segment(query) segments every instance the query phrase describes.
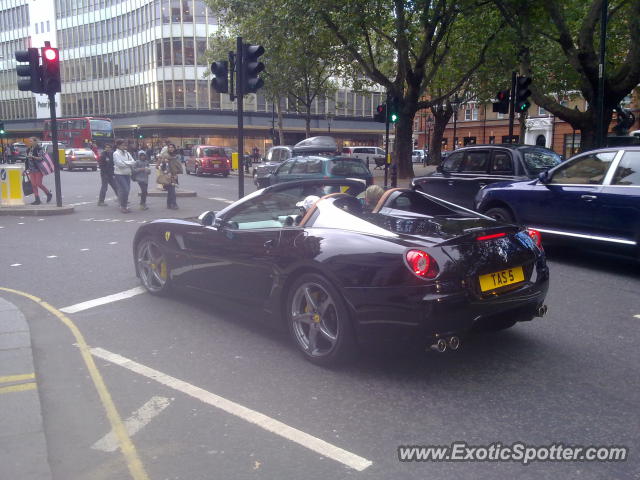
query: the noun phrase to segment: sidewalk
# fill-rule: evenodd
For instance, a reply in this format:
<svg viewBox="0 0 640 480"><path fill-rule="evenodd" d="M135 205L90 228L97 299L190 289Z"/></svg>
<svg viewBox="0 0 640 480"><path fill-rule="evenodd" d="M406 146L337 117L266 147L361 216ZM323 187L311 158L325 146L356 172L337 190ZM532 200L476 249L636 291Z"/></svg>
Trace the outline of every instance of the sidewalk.
<svg viewBox="0 0 640 480"><path fill-rule="evenodd" d="M47 447L43 427L40 399L37 388L29 327L23 315L17 307L0 297L0 478L7 479L36 480L44 480L52 478L47 455Z"/></svg>

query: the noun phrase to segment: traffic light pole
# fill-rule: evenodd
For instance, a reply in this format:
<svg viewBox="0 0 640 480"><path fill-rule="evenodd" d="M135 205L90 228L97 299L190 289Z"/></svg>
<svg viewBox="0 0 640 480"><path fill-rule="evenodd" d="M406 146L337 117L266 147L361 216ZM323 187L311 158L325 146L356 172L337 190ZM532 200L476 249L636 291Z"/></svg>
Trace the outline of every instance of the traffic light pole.
<svg viewBox="0 0 640 480"><path fill-rule="evenodd" d="M60 176L60 170L58 150L58 134L56 112L55 93L48 94L50 110L51 129L52 141L52 152L54 167L54 172L56 196L56 203L57 207L62 207L62 200Z"/></svg>
<svg viewBox="0 0 640 480"><path fill-rule="evenodd" d="M509 138L508 143L513 143L513 135L515 112L515 106L516 84L516 77L517 75L515 71L512 72L511 86L511 90L509 106Z"/></svg>
<svg viewBox="0 0 640 480"><path fill-rule="evenodd" d="M239 198L244 197L244 150L243 127L243 93L242 89L243 81L242 77L243 73L243 44L242 37L237 37L236 67L236 89L237 102L238 144L238 190Z"/></svg>
<svg viewBox="0 0 640 480"><path fill-rule="evenodd" d="M389 132L390 128L388 111L389 113L389 102L390 98L388 93L385 104L385 149L384 186L385 189L388 188L388 168L389 162L388 164L389 154Z"/></svg>

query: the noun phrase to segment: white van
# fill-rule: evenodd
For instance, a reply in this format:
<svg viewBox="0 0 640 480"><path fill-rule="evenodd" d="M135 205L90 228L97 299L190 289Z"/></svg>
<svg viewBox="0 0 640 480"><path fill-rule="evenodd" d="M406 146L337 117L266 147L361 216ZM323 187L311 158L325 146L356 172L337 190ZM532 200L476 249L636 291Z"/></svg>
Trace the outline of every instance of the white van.
<svg viewBox="0 0 640 480"><path fill-rule="evenodd" d="M385 154L385 150L381 148L373 146L351 146L347 147L343 147L342 152L342 156L345 156L358 158L368 165L375 165L374 157L378 157L382 156L384 158Z"/></svg>

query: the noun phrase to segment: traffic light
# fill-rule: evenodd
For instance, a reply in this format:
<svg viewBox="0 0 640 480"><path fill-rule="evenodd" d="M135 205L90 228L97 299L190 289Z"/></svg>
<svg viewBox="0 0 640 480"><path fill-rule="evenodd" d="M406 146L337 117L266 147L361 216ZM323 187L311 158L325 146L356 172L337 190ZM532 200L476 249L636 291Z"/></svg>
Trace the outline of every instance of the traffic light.
<svg viewBox="0 0 640 480"><path fill-rule="evenodd" d="M42 66L41 74L43 91L51 96L61 91L60 63L59 50L50 46L49 42L45 42L45 47L41 48Z"/></svg>
<svg viewBox="0 0 640 480"><path fill-rule="evenodd" d="M211 64L211 71L214 77L211 82L211 87L215 90L220 93L228 93L229 89L228 72L228 61L216 61Z"/></svg>
<svg viewBox="0 0 640 480"><path fill-rule="evenodd" d="M6 132L5 129L4 122L0 122L0 136L4 136Z"/></svg>
<svg viewBox="0 0 640 480"><path fill-rule="evenodd" d="M510 94L509 90L502 90L497 93L496 97L496 101L493 105L493 112L504 114L509 114L509 100Z"/></svg>
<svg viewBox="0 0 640 480"><path fill-rule="evenodd" d="M518 76L516 82L515 108L515 112L524 113L530 108L531 104L528 98L531 94L531 92L528 88L532 81L530 77Z"/></svg>
<svg viewBox="0 0 640 480"><path fill-rule="evenodd" d="M401 107L401 99L397 97L392 97L388 102L387 114L389 123L396 123L399 119Z"/></svg>
<svg viewBox="0 0 640 480"><path fill-rule="evenodd" d="M15 51L15 58L17 62L28 62L28 65L17 65L16 70L18 77L26 77L24 78L19 78L17 83L19 91L31 91L35 93L44 93L41 77L41 72L39 62L38 48L28 48L27 50Z"/></svg>
<svg viewBox="0 0 640 480"><path fill-rule="evenodd" d="M385 104L381 104L377 106L376 112L374 115L374 121L382 123L386 123L386 106Z"/></svg>
<svg viewBox="0 0 640 480"><path fill-rule="evenodd" d="M264 85L264 81L257 75L264 70L264 64L257 59L265 53L264 47L257 45L243 44L243 52L242 59L243 61L241 66L242 70L242 77L243 83L241 86L241 94L254 93Z"/></svg>

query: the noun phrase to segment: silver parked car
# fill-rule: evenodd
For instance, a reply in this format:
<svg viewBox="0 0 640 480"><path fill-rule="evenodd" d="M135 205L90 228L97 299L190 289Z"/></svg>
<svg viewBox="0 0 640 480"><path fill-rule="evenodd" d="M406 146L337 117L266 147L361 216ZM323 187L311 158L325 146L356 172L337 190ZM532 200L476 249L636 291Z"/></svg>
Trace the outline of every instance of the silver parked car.
<svg viewBox="0 0 640 480"><path fill-rule="evenodd" d="M91 149L79 148L74 148L65 150L66 165L66 170L70 171L81 168L85 170L89 168L96 172L98 166L97 157Z"/></svg>

